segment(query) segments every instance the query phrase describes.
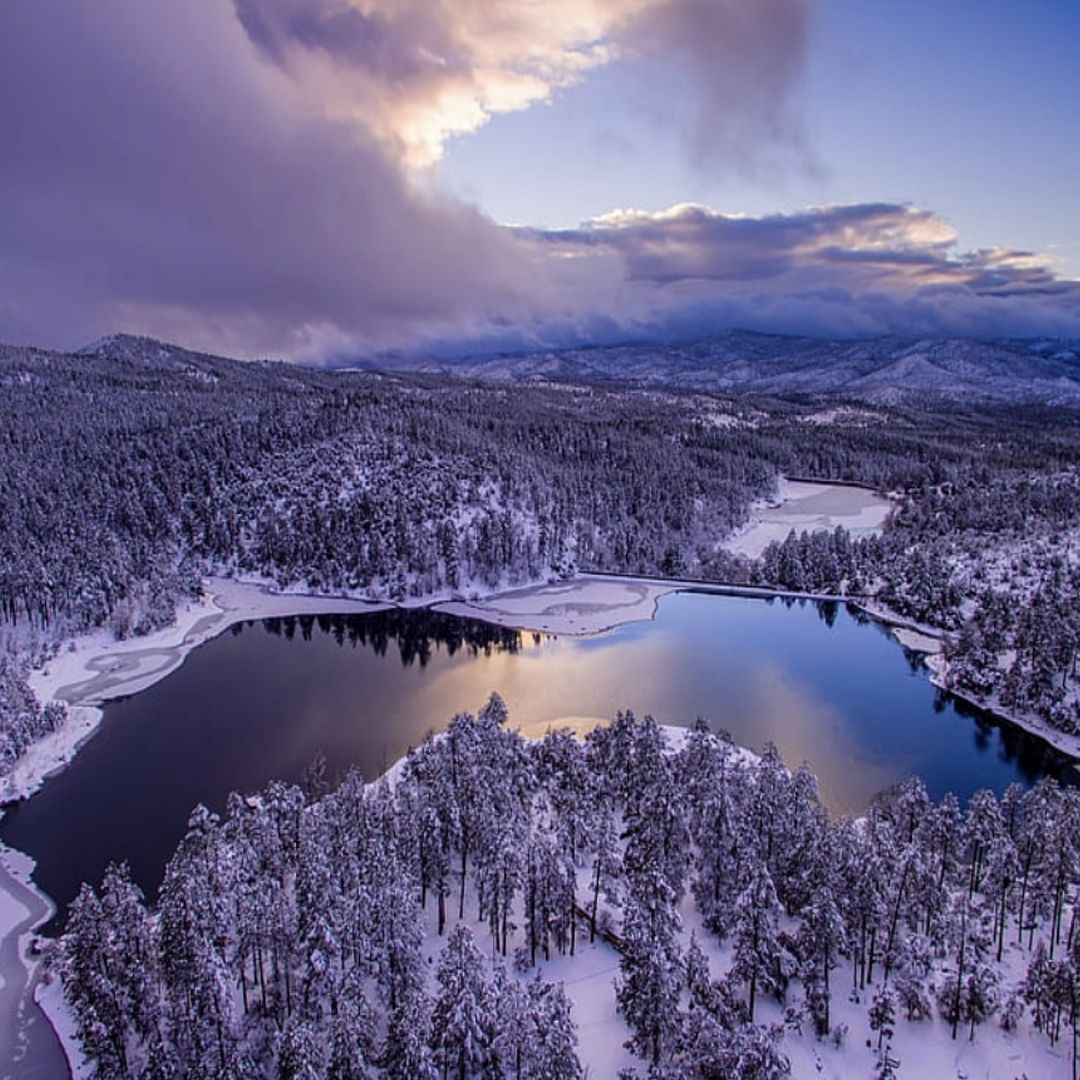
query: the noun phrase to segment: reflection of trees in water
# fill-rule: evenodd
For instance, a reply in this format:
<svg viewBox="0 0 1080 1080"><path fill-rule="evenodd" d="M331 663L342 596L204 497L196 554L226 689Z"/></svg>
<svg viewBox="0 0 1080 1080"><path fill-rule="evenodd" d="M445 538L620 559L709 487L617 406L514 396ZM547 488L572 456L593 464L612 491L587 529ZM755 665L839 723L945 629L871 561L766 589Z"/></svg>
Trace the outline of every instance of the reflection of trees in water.
<svg viewBox="0 0 1080 1080"><path fill-rule="evenodd" d="M835 600L819 600L806 597L783 595L765 597L765 602L770 605L778 603L789 610L797 607L801 609L811 605L817 613L818 617L827 627L832 628L837 620L840 608L840 602ZM849 604L846 609L855 616L862 613Z"/></svg>
<svg viewBox="0 0 1080 1080"><path fill-rule="evenodd" d="M1067 779L1068 758L1042 739L1011 723L995 716L989 712L936 686L932 705L936 714L945 714L951 704L955 714L973 722L972 734L974 745L981 755L996 747L1002 761L1015 764L1027 783L1033 784L1045 776ZM850 603L845 605L849 616L861 625L872 625L895 642L895 638L889 625L872 617L856 605ZM926 667L923 653L901 646L911 672L926 675ZM995 730L999 736L998 741L993 738Z"/></svg>
<svg viewBox="0 0 1080 1080"><path fill-rule="evenodd" d="M451 657L463 649L471 656L520 652L526 636L519 630L424 609L402 610L397 608L368 614L328 615L299 615L263 619L262 624L267 632L293 640L298 630L303 641L310 641L316 626L322 634L332 636L339 646L369 647L379 656L386 656L393 642L397 645L403 666L426 665L437 649L444 649ZM545 638L535 633L530 636L537 645Z"/></svg>
<svg viewBox="0 0 1080 1080"><path fill-rule="evenodd" d="M839 611L839 602L831 600L829 601L820 601L816 602L816 607L819 618L830 628L834 627Z"/></svg>
<svg viewBox="0 0 1080 1080"><path fill-rule="evenodd" d="M971 721L973 725L972 735L974 744L981 754L996 747L1001 760L1015 764L1027 782L1033 784L1046 775L1063 779L1067 772L1068 758L1043 740L1010 723L1005 722L959 698L954 697L939 689L935 697L935 707L938 699L950 700L957 714ZM998 739L993 738L996 730Z"/></svg>

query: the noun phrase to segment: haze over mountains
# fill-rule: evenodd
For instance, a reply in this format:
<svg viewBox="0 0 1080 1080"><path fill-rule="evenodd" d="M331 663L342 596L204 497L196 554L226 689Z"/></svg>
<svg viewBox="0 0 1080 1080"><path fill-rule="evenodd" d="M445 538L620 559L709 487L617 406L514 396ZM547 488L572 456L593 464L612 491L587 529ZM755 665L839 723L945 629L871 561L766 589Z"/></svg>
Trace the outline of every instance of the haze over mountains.
<svg viewBox="0 0 1080 1080"><path fill-rule="evenodd" d="M783 399L842 401L935 408L959 404L1060 406L1080 408L1080 342L1060 339L1005 339L982 341L964 338L831 340L736 331L687 343L620 345L513 354L482 355L457 359L387 356L338 367L454 375L470 379L523 382L620 384L707 392L725 396L759 396ZM117 333L78 350L82 354L183 366L197 359L204 368L211 356L147 337Z"/></svg>
<svg viewBox="0 0 1080 1080"><path fill-rule="evenodd" d="M663 345L649 344L569 349L528 354L471 357L459 360L392 359L378 366L514 381L622 382L697 390L727 395L761 395L785 398L824 398L882 404L934 405L950 403L1080 405L1080 342L1048 339L1037 340L909 339L890 337L865 340L831 340L736 331L688 343Z"/></svg>

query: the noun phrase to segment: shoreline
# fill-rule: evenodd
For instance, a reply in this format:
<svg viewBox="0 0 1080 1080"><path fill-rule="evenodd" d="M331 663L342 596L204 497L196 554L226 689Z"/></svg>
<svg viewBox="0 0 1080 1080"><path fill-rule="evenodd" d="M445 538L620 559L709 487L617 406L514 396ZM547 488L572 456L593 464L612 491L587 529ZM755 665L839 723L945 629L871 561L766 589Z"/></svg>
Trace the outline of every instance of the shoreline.
<svg viewBox="0 0 1080 1080"><path fill-rule="evenodd" d="M1080 737L1051 727L1037 717L1016 714L993 701L985 701L946 684L947 666L941 654L945 631L895 613L868 597L785 590L773 587L717 582L695 579L670 579L598 571L580 573L570 580L553 585L527 587L473 601L434 602L431 609L476 619L527 632L579 635L601 633L632 622L653 620L661 597L678 592L692 592L753 599L828 602L852 607L887 630L895 642L907 651L921 655L932 685L1005 725L1011 725L1040 740L1080 771ZM529 604L528 600L567 597L591 582L640 589L638 604L609 604L602 612L598 603ZM574 625L554 627L552 621L574 615ZM605 616L622 607L626 611L613 620Z"/></svg>
<svg viewBox="0 0 1080 1080"><path fill-rule="evenodd" d="M31 673L29 684L42 704L59 699L68 706L68 718L61 728L35 743L0 782L0 819L9 804L30 798L47 780L67 766L97 730L104 716L101 706L109 700L145 690L175 671L192 651L239 622L282 615L369 612L389 609L393 604L355 598L271 592L264 584L208 577L201 597L181 606L172 625L142 637L117 641L101 630L79 636L47 664ZM31 880L35 862L24 853L0 842L0 1035L0 1047L9 1048L13 1059L0 1064L14 1080L37 1080L44 1064L50 1075L66 1066L69 1077L79 1074L72 1058L78 1053L58 982L43 982L42 956L31 951L40 940L39 930L55 913L54 901ZM25 1074L19 1067L28 1052L35 1056Z"/></svg>
<svg viewBox="0 0 1080 1080"><path fill-rule="evenodd" d="M41 1075L40 1065L71 1067L57 1025L37 1003L42 974L41 957L30 952L39 927L53 916L56 905L30 880L35 862L22 852L0 845L0 908L4 923L0 937L0 1044L12 1054L5 1075L15 1080L30 1080Z"/></svg>
<svg viewBox="0 0 1080 1080"><path fill-rule="evenodd" d="M201 598L185 603L171 626L141 637L117 641L101 629L75 639L42 668L32 670L28 682L42 705L57 699L69 708L65 725L36 742L0 782L0 818L5 805L29 798L48 778L64 768L99 728L103 703L147 689L175 671L192 651L237 623L266 618L302 615L374 613L399 608L422 608L527 632L579 636L603 633L636 621L653 621L662 597L681 591L750 598L844 603L886 628L895 641L907 651L921 654L933 685L1005 724L1012 725L1035 737L1080 767L1080 737L1053 728L1037 717L1012 712L995 701L985 701L947 684L947 666L941 654L944 631L897 614L870 598L683 578L671 579L605 572L584 572L562 581L527 585L469 600L432 597L398 603L349 595L273 591L266 583L208 576Z"/></svg>
<svg viewBox="0 0 1080 1080"><path fill-rule="evenodd" d="M61 728L33 744L0 783L0 815L4 804L29 798L49 777L66 766L100 725L103 703L145 690L174 672L194 649L220 635L236 623L277 616L378 612L395 606L391 603L350 597L271 591L262 583L211 577L204 579L203 595L180 606L173 624L143 636L117 640L101 629L74 638L51 661L30 673L28 683L42 705L55 700L67 705L69 717Z"/></svg>
<svg viewBox="0 0 1080 1080"><path fill-rule="evenodd" d="M0 785L0 804L29 798L49 777L67 766L103 719L102 704L147 688L174 672L192 651L237 623L274 616L363 613L422 607L527 632L590 636L638 621L653 621L663 596L686 591L747 598L834 602L848 604L884 627L902 648L922 654L932 684L1003 723L1022 729L1076 764L1080 761L1080 738L1055 731L1034 718L1015 716L945 685L946 667L941 654L942 632L901 617L867 599L684 579L669 579L598 573L582 573L566 581L529 585L471 600L430 598L401 604L352 596L272 591L266 583L222 578L206 578L202 597L183 605L173 625L140 638L115 641L104 630L81 636L30 677L31 686L42 704L57 698L69 706L69 718L61 729L35 744ZM65 1028L65 1009L58 990L41 982L41 957L28 954L39 928L53 915L53 901L32 882L33 862L24 854L0 844L0 897L27 913L12 921L9 903L0 922L0 955L16 954L25 975L13 991L19 1005L4 1010L21 1033L45 1021L54 1042L70 1053L75 1049ZM32 1006L29 1020L24 1015L29 1001Z"/></svg>
<svg viewBox="0 0 1080 1080"><path fill-rule="evenodd" d="M1010 710L995 700L981 699L948 683L948 665L942 654L942 644L945 632L894 613L870 600L851 599L844 601L856 607L870 618L890 628L893 636L905 650L922 654L923 662L929 671L929 680L933 686L991 717L1000 724L1015 727L1043 742L1058 754L1070 760L1070 768L1080 774L1080 737L1052 727L1037 716L1030 716Z"/></svg>

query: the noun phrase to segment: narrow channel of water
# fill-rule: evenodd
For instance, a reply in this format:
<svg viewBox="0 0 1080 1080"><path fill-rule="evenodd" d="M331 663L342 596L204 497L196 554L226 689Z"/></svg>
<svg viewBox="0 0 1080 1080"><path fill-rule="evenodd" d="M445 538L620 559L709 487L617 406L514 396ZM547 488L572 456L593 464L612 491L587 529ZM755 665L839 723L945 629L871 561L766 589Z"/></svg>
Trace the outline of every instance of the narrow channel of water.
<svg viewBox="0 0 1080 1080"><path fill-rule="evenodd" d="M142 887L152 893L194 807L199 802L221 810L229 790L255 791L273 779L296 781L317 752L325 754L332 778L355 766L370 779L458 711L475 710L496 689L510 706L511 724L541 731L547 723L610 716L625 707L675 725L690 725L699 715L752 750L773 741L791 767L807 760L819 777L823 796L832 810L860 812L881 788L917 772L936 798L951 789L964 801L980 786L1001 792L1013 781L1029 784L1061 764L1043 743L935 690L923 669L878 625L838 605L680 593L662 599L656 619L585 638L533 635L426 611L274 619L238 625L194 652L178 671L145 692L107 705L102 728L68 768L4 817L0 836L37 859L36 881L64 910L85 879L96 883L109 862L127 860Z"/></svg>

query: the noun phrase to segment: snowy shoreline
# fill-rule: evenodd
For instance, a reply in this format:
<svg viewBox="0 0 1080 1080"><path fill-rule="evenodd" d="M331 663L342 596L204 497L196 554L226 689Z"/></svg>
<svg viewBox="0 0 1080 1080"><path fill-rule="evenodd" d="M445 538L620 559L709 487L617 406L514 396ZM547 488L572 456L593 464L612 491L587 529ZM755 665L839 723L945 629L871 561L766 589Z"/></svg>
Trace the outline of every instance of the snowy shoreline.
<svg viewBox="0 0 1080 1080"><path fill-rule="evenodd" d="M394 605L356 598L270 592L263 584L209 578L202 598L182 605L172 626L143 637L117 641L104 629L80 636L42 668L33 670L28 681L41 703L60 699L69 707L65 725L33 745L0 784L0 819L7 805L30 797L45 781L68 765L101 724L103 702L147 689L177 669L192 651L238 622L284 615L360 613L384 610ZM52 899L32 882L33 860L24 853L0 843L0 1032L6 1033L0 1044L25 1054L27 1038L57 1040L68 1058L78 1051L57 985L40 982L40 957L31 953L39 928L51 919L55 909ZM39 1030L47 1019L49 1035ZM45 1048L51 1054L60 1053L55 1046Z"/></svg>
<svg viewBox="0 0 1080 1080"><path fill-rule="evenodd" d="M1071 759L1074 769L1080 769L1080 737L1052 727L1036 716L1027 715L1010 710L993 699L983 699L950 685L947 679L949 666L942 653L943 631L905 618L872 601L845 599L871 618L888 627L896 641L908 651L922 654L923 662L930 672L930 682L939 689L992 717L1002 724L1014 726L1039 739L1064 756Z"/></svg>
<svg viewBox="0 0 1080 1080"><path fill-rule="evenodd" d="M141 638L115 642L104 630L82 636L40 670L33 671L30 682L41 703L60 698L69 705L69 717L63 728L37 743L0 784L0 800L6 803L30 797L49 777L64 768L96 730L102 718L101 703L146 689L177 669L192 651L239 622L277 616L362 613L392 609L395 604L354 597L271 591L263 583L207 578L203 599L183 605L173 626ZM942 634L866 601L844 597L694 581L584 573L568 581L519 588L472 601L431 599L407 605L477 619L526 632L587 636L655 617L661 597L686 590L731 596L847 602L887 628L902 647L923 654L934 684L1001 720L1037 736L1067 756L1080 760L1080 739L1052 730L1033 718L1018 717L944 686L945 664L940 654ZM37 930L52 916L52 901L29 879L34 865L26 855L0 845L0 901L0 949L10 952L12 935L23 972L0 971L0 979L16 978L23 1005L37 989L38 1004L69 1053L73 1050L63 1004L53 987L38 986L39 960L27 952Z"/></svg>

